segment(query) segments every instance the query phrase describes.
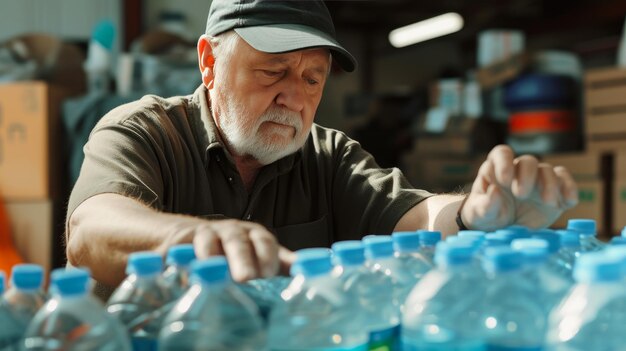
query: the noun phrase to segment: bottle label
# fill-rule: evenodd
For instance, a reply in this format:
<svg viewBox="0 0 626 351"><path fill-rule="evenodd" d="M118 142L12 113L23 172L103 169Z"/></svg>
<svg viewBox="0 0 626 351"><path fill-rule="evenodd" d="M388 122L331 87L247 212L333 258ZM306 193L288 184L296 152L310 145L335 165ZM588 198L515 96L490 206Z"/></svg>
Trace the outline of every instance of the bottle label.
<svg viewBox="0 0 626 351"><path fill-rule="evenodd" d="M387 329L375 331L370 332L369 337L368 351L395 351L399 350L399 340L400 326L398 325Z"/></svg>
<svg viewBox="0 0 626 351"><path fill-rule="evenodd" d="M155 338L150 338L139 336L133 336L131 339L132 346L132 350L135 351L156 351L158 350L157 343L157 339Z"/></svg>
<svg viewBox="0 0 626 351"><path fill-rule="evenodd" d="M492 345L488 345L487 350L488 351L542 351L543 347L539 346L533 347L516 347L508 346Z"/></svg>
<svg viewBox="0 0 626 351"><path fill-rule="evenodd" d="M304 348L292 349L274 348L270 351L368 351L368 345L366 344L351 347L325 348Z"/></svg>

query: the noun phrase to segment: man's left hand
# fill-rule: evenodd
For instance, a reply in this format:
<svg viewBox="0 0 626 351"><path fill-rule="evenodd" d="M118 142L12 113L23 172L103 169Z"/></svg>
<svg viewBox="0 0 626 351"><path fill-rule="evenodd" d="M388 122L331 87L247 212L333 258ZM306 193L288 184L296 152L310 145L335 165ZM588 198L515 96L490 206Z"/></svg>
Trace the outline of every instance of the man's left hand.
<svg viewBox="0 0 626 351"><path fill-rule="evenodd" d="M490 152L485 162L481 165L469 195L461 211L461 218L466 226L471 229L493 230L515 224L526 226L530 228L540 228L550 226L566 210L576 205L578 201L578 193L576 184L569 172L563 167L554 167L546 163L541 163L534 157L526 155L515 158L513 150L509 146L499 145Z"/></svg>

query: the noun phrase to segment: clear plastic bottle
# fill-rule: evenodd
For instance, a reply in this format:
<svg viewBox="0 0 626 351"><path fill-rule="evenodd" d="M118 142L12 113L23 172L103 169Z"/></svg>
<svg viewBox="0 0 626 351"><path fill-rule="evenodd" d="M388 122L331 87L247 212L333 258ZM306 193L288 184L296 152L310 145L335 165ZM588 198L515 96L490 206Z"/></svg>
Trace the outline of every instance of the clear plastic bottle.
<svg viewBox="0 0 626 351"><path fill-rule="evenodd" d="M336 260L333 276L340 280L344 291L358 302L358 308L355 312L359 313L358 318L363 321L363 325L369 333L369 339L368 346L370 350L397 350L399 343L399 329L400 317L399 306L394 303L391 289L384 288L392 284L390 276L375 274L365 266L364 245L359 241L342 241L334 243L332 247Z"/></svg>
<svg viewBox="0 0 626 351"><path fill-rule="evenodd" d="M611 239L610 244L611 246L626 245L626 237L622 236L616 236Z"/></svg>
<svg viewBox="0 0 626 351"><path fill-rule="evenodd" d="M89 294L89 273L86 269L73 268L54 270L51 275L51 287L52 297L40 311L36 314L25 333L23 349L30 351L47 351L58 350L79 351L88 350L111 351L131 351L131 344L127 333L121 323L106 312L101 302Z"/></svg>
<svg viewBox="0 0 626 351"><path fill-rule="evenodd" d="M591 219L568 219L567 230L572 230L578 232L580 236L580 248L581 252L587 252L598 251L604 248L605 243L597 239L596 221Z"/></svg>
<svg viewBox="0 0 626 351"><path fill-rule="evenodd" d="M440 231L419 230L418 232L420 240L420 248L419 252L426 258L431 265L434 265L434 257L437 243L441 241L442 235Z"/></svg>
<svg viewBox="0 0 626 351"><path fill-rule="evenodd" d="M572 282L553 269L549 264L549 244L545 239L533 238L527 239L515 239L511 244L511 248L516 251L521 253L524 259L524 275L535 288L535 299L539 300L542 304L547 317L549 313L563 298L572 286Z"/></svg>
<svg viewBox="0 0 626 351"><path fill-rule="evenodd" d="M163 273L163 280L166 287L172 294L175 300L184 294L189 287L189 265L196 257L193 244L180 244L169 248L166 260L167 267Z"/></svg>
<svg viewBox="0 0 626 351"><path fill-rule="evenodd" d="M8 305L15 317L16 321L19 325L23 332L34 316L45 303L47 299L43 287L43 281L44 275L42 266L34 264L18 264L12 268L10 288L5 291L2 297L3 301Z"/></svg>
<svg viewBox="0 0 626 351"><path fill-rule="evenodd" d="M331 275L332 266L329 252L319 251L305 255L297 254L298 273L289 286L281 295L284 301L273 309L270 316L269 331L269 349L274 351L293 350L337 350L366 351L368 343L368 334L363 325L363 321L354 317L359 315L357 302L344 293L340 281Z"/></svg>
<svg viewBox="0 0 626 351"><path fill-rule="evenodd" d="M574 281L572 275L573 257L565 263L565 250L562 245L562 236L555 231L548 229L540 229L532 232L532 238L541 239L546 241L548 245L548 258L545 264L547 269L555 273L567 281L571 287Z"/></svg>
<svg viewBox="0 0 626 351"><path fill-rule="evenodd" d="M424 276L412 291L407 299L402 320L401 334L403 350L408 351L428 350L433 351L472 351L485 350L485 343L481 333L479 308L484 297L485 282L483 273L474 266L473 254L474 250L470 242L439 242L437 246L435 258L436 267Z"/></svg>
<svg viewBox="0 0 626 351"><path fill-rule="evenodd" d="M574 274L577 283L563 301L551 314L547 338L548 350L557 351L625 350L624 340L624 327L626 323L626 292L623 281L624 276L619 258L600 252L582 254L576 264Z"/></svg>
<svg viewBox="0 0 626 351"><path fill-rule="evenodd" d="M165 285L162 278L163 262L162 256L155 252L136 252L129 255L126 272L128 276L114 292L107 303L107 311L121 321L127 328L130 334L134 350L156 350L157 338L163 319L172 307L170 303L175 298Z"/></svg>
<svg viewBox="0 0 626 351"><path fill-rule="evenodd" d="M373 275L381 276L378 280L390 282L387 288L388 292L382 293L380 298L390 298L395 306L399 306L401 312L406 296L408 290L409 293L414 284L409 281L405 280L403 275L400 271L400 264L395 258L392 238L388 235L380 235L375 237L364 238L363 241L365 252L366 264ZM382 276L388 276L384 279Z"/></svg>
<svg viewBox="0 0 626 351"><path fill-rule="evenodd" d="M263 323L256 305L231 281L227 260L222 256L217 256L208 259L195 261L191 264L192 278L192 286L178 302L167 317L159 334L159 351L166 351L173 350L180 351L200 350L223 351L231 350L248 351L264 350L266 346L266 335Z"/></svg>
<svg viewBox="0 0 626 351"><path fill-rule="evenodd" d="M483 334L487 342L487 350L541 350L544 344L546 323L547 318L544 308L535 297L536 288L523 274L523 258L520 253L504 247L496 247L485 250L483 265L488 280L485 291L483 303L480 308L481 324L483 328Z"/></svg>
<svg viewBox="0 0 626 351"><path fill-rule="evenodd" d="M400 300L403 304L410 292L415 285L433 266L420 253L420 238L418 232L397 232L392 234L392 239L394 252L396 272L399 280L402 291L400 293Z"/></svg>
<svg viewBox="0 0 626 351"><path fill-rule="evenodd" d="M4 300L0 299L0 351L15 351L19 350L20 343L24 332L24 327L20 325L11 309ZM5 273L0 270L0 295L4 294L5 284Z"/></svg>

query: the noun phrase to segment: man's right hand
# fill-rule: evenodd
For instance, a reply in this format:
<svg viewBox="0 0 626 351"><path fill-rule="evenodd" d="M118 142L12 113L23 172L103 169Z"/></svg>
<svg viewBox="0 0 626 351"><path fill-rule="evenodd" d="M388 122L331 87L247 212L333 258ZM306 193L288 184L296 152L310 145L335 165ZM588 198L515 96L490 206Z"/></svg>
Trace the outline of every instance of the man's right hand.
<svg viewBox="0 0 626 351"><path fill-rule="evenodd" d="M273 234L262 225L247 221L230 219L220 220L208 220L191 216L161 212L136 200L117 194L99 194L86 200L77 207L68 221L67 242L67 253L69 262L75 266L84 266L90 268L95 279L111 287L117 286L125 277L125 269L128 255L133 252L147 250L156 251L165 256L170 246L185 243L193 243L197 257L202 259L213 255L225 255L229 263L231 274L234 280L239 281L272 276L278 273L287 275L290 267L295 258L294 253L279 245Z"/></svg>

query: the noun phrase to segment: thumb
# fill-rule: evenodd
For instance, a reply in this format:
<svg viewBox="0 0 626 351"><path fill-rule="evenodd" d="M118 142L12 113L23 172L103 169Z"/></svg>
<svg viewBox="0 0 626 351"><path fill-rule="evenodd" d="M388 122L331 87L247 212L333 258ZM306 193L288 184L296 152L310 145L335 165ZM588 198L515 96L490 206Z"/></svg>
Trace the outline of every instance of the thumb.
<svg viewBox="0 0 626 351"><path fill-rule="evenodd" d="M280 245L278 254L279 262L279 274L283 276L288 276L292 265L296 259L296 253Z"/></svg>

